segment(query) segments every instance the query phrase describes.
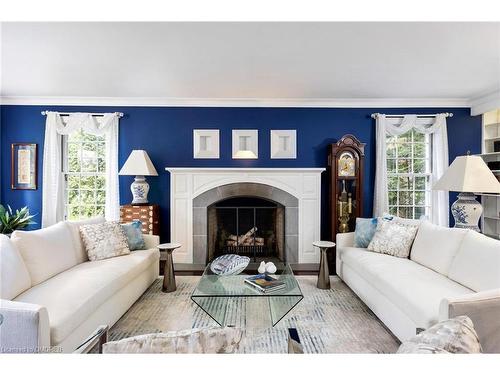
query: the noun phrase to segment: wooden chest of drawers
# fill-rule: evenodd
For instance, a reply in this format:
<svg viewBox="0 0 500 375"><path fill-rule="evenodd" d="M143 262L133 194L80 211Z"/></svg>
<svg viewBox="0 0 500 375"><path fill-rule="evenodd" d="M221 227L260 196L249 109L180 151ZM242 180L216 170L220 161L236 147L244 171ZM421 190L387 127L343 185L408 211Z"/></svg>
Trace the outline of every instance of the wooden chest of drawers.
<svg viewBox="0 0 500 375"><path fill-rule="evenodd" d="M120 223L126 223L131 222L135 220L141 221L142 225L142 233L147 234L159 235L159 205L124 205L120 207Z"/></svg>

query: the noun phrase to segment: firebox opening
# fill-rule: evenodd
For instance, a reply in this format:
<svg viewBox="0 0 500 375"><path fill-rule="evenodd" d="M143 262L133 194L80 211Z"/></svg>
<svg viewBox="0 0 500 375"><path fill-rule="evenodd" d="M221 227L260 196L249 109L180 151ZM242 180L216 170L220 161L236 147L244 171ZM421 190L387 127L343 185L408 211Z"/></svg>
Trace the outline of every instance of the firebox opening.
<svg viewBox="0 0 500 375"><path fill-rule="evenodd" d="M216 202L207 208L208 224L208 262L216 257L225 254L235 254L249 256L253 262L268 261L278 261L285 262L284 240L285 236L285 208L279 203L258 197L235 197Z"/></svg>

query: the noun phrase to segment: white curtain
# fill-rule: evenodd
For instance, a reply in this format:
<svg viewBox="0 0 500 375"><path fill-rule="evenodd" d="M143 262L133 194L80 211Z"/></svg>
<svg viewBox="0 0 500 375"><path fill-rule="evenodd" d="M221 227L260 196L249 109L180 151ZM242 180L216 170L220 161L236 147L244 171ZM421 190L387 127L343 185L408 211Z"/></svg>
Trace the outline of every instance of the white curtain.
<svg viewBox="0 0 500 375"><path fill-rule="evenodd" d="M388 211L389 206L388 197L387 163L386 156L386 135L395 136L403 134L413 129L422 134L432 134L432 168L431 187L441 177L449 164L448 153L448 144L446 118L446 114L439 114L434 118L425 118L414 115L408 115L403 117L402 121L397 118L387 118L382 114L378 114L376 118L376 169L374 195L374 208L373 213L375 217L381 216ZM433 190L431 193L431 221L436 224L444 226L449 226L449 200L448 193L444 191L437 191Z"/></svg>
<svg viewBox="0 0 500 375"><path fill-rule="evenodd" d="M70 134L81 129L95 135L104 135L106 142L106 191L105 216L107 220L119 220L119 189L118 166L118 126L119 120L116 113L106 113L100 120L88 113L75 113L63 118L56 112L47 112L43 159L43 187L42 210L42 227L47 227L64 219L64 191L63 176L61 167L62 161L62 136Z"/></svg>

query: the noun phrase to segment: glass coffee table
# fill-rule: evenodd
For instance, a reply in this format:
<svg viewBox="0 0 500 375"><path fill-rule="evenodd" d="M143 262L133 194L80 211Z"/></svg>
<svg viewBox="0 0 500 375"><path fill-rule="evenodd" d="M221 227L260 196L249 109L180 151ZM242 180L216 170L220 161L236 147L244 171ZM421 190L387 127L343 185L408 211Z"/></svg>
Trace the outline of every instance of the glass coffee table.
<svg viewBox="0 0 500 375"><path fill-rule="evenodd" d="M273 276L287 284L285 288L273 292L263 293L248 285L243 280L252 274L241 273L237 275L221 276L214 274L210 269L210 263L206 268L198 285L191 295L191 299L207 314L221 326L236 325L240 322L249 320L249 318L256 318L261 321L269 320L273 327L304 298L296 279L289 265L278 266L278 272Z"/></svg>

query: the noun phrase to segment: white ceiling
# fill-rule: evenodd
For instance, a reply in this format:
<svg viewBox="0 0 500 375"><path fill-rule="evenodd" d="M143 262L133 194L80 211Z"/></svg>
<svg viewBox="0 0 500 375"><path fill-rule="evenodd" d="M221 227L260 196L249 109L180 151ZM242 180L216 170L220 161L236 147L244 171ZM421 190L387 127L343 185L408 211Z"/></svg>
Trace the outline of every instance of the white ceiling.
<svg viewBox="0 0 500 375"><path fill-rule="evenodd" d="M1 35L1 69L2 77L0 94L4 99L10 97L44 97L113 98L119 103L120 99L141 98L145 101L161 98L194 99L268 99L329 101L349 98L373 100L395 99L450 101L460 102L490 94L500 89L500 23L3 23Z"/></svg>

